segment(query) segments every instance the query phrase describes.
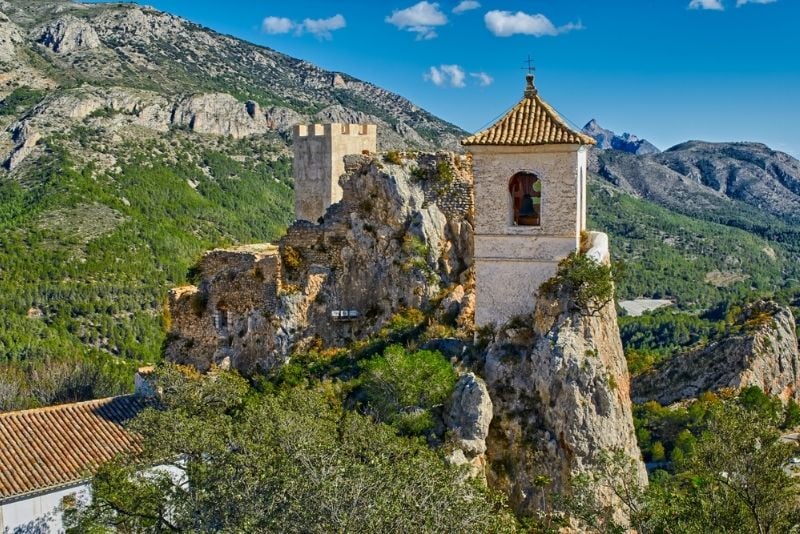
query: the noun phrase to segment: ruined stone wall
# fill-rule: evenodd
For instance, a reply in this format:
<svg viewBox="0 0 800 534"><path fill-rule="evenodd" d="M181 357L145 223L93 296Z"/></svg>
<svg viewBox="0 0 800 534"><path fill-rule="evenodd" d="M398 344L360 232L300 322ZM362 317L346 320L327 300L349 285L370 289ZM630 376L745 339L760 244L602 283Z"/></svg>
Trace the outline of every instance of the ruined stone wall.
<svg viewBox="0 0 800 534"><path fill-rule="evenodd" d="M279 295L281 280L281 268L277 248L271 245L253 245L230 249L217 249L204 254L197 267L200 280L199 285L173 289L170 293L170 307L172 326L166 352L167 359L181 363L189 364L206 371L212 364L232 366L243 371L253 372L259 360L269 360L274 349L272 315L279 305Z"/></svg>
<svg viewBox="0 0 800 534"><path fill-rule="evenodd" d="M331 123L333 124L297 125L293 128L293 149L294 153L293 170L295 189L295 219L315 222L323 215L329 206L339 201L342 197L342 190L338 180L344 172L343 157L350 154L361 154L365 151L372 153L376 152L377 140L376 125L364 125Z"/></svg>

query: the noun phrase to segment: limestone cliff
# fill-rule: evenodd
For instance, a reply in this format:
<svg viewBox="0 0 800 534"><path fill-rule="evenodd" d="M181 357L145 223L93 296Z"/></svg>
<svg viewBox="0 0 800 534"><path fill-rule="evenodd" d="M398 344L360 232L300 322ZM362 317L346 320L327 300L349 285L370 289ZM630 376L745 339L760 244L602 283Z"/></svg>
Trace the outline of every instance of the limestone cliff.
<svg viewBox="0 0 800 534"><path fill-rule="evenodd" d="M173 290L170 299L172 326L166 357L207 369L212 363L229 365L245 373L271 368L285 361L293 348L317 340L327 346L339 346L375 333L396 313L405 308L426 308L443 288L451 295L442 302L454 314L470 313L473 294L463 287L470 282L472 193L466 157L447 154L427 154L391 166L369 156L346 157L346 173L341 179L343 200L329 208L321 225L297 221L274 249L266 246L211 251L198 263L198 286Z"/></svg>
<svg viewBox="0 0 800 534"><path fill-rule="evenodd" d="M610 301L592 314L577 309L572 296L563 291L540 294L533 316L513 321L498 333L486 352L484 374L494 405L494 415L487 442L487 456L490 484L505 490L515 508L521 512L531 512L544 506L544 500L550 492L569 492L572 477L598 468L603 453L622 450L634 464L640 484L646 484L647 478L634 433L629 390L629 377L619 335L614 304ZM596 488L597 496L603 503L614 504L615 500L607 488Z"/></svg>
<svg viewBox="0 0 800 534"><path fill-rule="evenodd" d="M309 345L342 346L375 333L403 308L427 309L470 327L474 320L472 177L468 158L441 153L407 156L392 164L371 156L347 156L341 183L344 198L330 207L319 224L300 221L291 226L275 248L265 245L208 252L197 266L197 285L172 290L170 301L172 324L166 357L206 369L215 364L249 373L284 364L294 351ZM529 513L541 505L541 491L569 491L571 476L597 468L602 453L621 450L634 462L639 483L647 480L634 435L629 394L629 379L620 341L614 306L610 301L593 314L576 311L571 296L557 290L538 299L534 317L518 319L504 328L486 350L455 340L433 340L424 347L443 350L465 371L442 415L451 463L470 465L475 476L486 476L491 484L507 492L518 510ZM608 241L604 234L592 233L587 258L602 265L608 262ZM549 476L553 484L542 490L537 476ZM604 490L598 492L603 502L614 505L614 499Z"/></svg>
<svg viewBox="0 0 800 534"><path fill-rule="evenodd" d="M664 405L695 397L704 392L730 389L737 391L749 386L757 386L770 395L775 395L786 401L790 398L800 399L800 357L794 319L790 309L770 301L759 301L746 307L737 319L732 334L721 341L670 359L663 365L650 372L635 377L632 383L632 399L638 403L655 400Z"/></svg>

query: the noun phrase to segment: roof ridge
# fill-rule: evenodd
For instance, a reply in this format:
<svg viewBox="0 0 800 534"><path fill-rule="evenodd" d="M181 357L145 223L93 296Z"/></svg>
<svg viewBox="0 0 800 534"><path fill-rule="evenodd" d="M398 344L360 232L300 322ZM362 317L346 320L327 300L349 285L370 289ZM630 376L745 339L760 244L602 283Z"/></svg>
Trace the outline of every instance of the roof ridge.
<svg viewBox="0 0 800 534"><path fill-rule="evenodd" d="M135 398L135 394L126 394L96 399L67 403L41 407L31 408L20 410L4 412L0 412L0 419L9 418L14 416L29 415L49 412L90 405L94 403L99 405L116 399L131 398Z"/></svg>
<svg viewBox="0 0 800 534"><path fill-rule="evenodd" d="M505 146L529 146L555 144L565 144L592 145L597 144L595 140L570 126L553 107L543 100L538 92L529 94L527 90L525 95L515 106L492 125L460 141L463 146L476 145Z"/></svg>

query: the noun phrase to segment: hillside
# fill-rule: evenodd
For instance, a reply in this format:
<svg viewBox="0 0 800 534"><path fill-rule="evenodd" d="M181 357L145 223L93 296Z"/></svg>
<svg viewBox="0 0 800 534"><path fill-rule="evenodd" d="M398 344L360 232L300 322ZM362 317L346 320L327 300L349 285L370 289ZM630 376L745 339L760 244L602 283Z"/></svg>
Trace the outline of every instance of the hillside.
<svg viewBox="0 0 800 534"><path fill-rule="evenodd" d="M189 269L204 250L220 245L276 240L292 219L292 188L288 128L297 121L367 121L379 124L381 147L453 148L462 132L394 94L341 73L328 72L306 62L217 33L168 14L128 4L87 5L57 0L32 2L17 0L0 3L0 204L0 409L115 394L129 387L133 368L141 362L159 360L170 319L162 310L168 288L186 282Z"/></svg>

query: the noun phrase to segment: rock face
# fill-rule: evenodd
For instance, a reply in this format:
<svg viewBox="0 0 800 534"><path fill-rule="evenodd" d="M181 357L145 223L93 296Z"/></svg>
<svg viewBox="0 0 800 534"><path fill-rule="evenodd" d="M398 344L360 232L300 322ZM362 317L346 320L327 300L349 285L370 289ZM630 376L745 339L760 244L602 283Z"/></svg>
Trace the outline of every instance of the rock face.
<svg viewBox="0 0 800 534"><path fill-rule="evenodd" d="M646 140L629 133L618 135L614 132L603 128L598 124L596 120L593 119L583 127L582 131L586 134L594 138L597 142L596 147L601 150L607 150L611 149L626 152L637 155L653 154L660 153L659 149Z"/></svg>
<svg viewBox="0 0 800 534"><path fill-rule="evenodd" d="M198 133L228 136L240 138L250 135L264 133L269 130L265 115L254 102L243 103L228 94L211 93L193 95L178 101L175 105L171 122L176 125L186 127Z"/></svg>
<svg viewBox="0 0 800 534"><path fill-rule="evenodd" d="M484 374L494 405L494 416L487 441L488 478L491 485L504 490L510 497L511 504L520 512L532 512L544 506L543 498L550 491L569 492L571 477L597 469L603 452L623 451L635 466L640 484L646 484L647 478L634 433L629 392L629 377L619 335L614 304L608 303L592 316L574 311L569 295L555 295L540 295L533 317L521 318L497 334L486 355ZM615 504L615 498L607 488L595 488L600 502ZM540 477L544 477L552 483L542 488Z"/></svg>
<svg viewBox="0 0 800 534"><path fill-rule="evenodd" d="M486 440L493 415L492 402L485 382L473 373L468 373L460 377L456 385L448 409L445 415L445 424L453 433L457 445L467 456L474 457L486 452Z"/></svg>
<svg viewBox="0 0 800 534"><path fill-rule="evenodd" d="M737 391L749 386L757 386L770 395L778 396L785 401L791 398L800 399L800 357L795 329L795 323L791 310L770 301L760 301L748 306L738 318L736 326L741 333L733 334L721 341L704 348L671 358L659 368L635 377L632 382L632 395L634 402L641 403L652 399L665 406L686 399L694 398L704 392L730 389Z"/></svg>
<svg viewBox="0 0 800 534"><path fill-rule="evenodd" d="M17 26L11 22L9 18L0 11L0 63L10 63L15 60L17 53L16 47L24 42Z"/></svg>
<svg viewBox="0 0 800 534"><path fill-rule="evenodd" d="M65 54L81 50L89 50L101 46L100 39L92 26L86 22L71 16L67 16L52 22L38 32L37 42L50 49L57 54Z"/></svg>
<svg viewBox="0 0 800 534"><path fill-rule="evenodd" d="M473 293L464 291L470 281L472 199L471 178L465 157L443 154L423 156L384 169L382 164L370 156L348 156L345 160L346 175L341 178L343 200L329 208L321 224L296 221L274 251L254 253L250 248L214 251L206 255L198 266L200 282L196 287L174 290L170 302L173 325L167 349L168 358L206 369L213 364L227 364L246 374L258 369L268 369L285 361L292 350L317 340L327 346L339 346L376 332L395 314L405 308L425 308L442 288L455 298L445 299L448 312L467 322L463 315L472 312ZM447 164L453 180L443 183L433 174ZM345 321L338 314L344 310L348 314Z"/></svg>

